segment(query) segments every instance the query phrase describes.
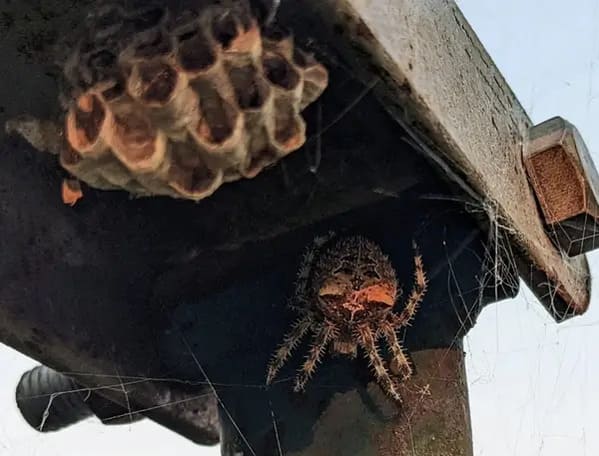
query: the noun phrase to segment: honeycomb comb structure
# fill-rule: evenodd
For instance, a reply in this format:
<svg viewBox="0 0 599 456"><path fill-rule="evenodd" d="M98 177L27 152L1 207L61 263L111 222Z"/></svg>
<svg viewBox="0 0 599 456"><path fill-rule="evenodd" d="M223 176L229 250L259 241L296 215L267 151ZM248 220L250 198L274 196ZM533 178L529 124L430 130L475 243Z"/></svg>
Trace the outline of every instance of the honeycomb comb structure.
<svg viewBox="0 0 599 456"><path fill-rule="evenodd" d="M196 200L209 196L224 183L243 178L254 178L261 170L301 147L305 141L305 123L300 114L303 109L319 97L328 84L328 71L311 56L296 48L290 33L280 29L262 30L248 8L214 6L174 18L163 8L151 7L130 12L117 5L100 7L89 19L86 34L65 64L64 71L69 86L65 130L66 146L60 154L60 162L70 173L93 187L101 189L122 189L139 196L160 195Z"/></svg>

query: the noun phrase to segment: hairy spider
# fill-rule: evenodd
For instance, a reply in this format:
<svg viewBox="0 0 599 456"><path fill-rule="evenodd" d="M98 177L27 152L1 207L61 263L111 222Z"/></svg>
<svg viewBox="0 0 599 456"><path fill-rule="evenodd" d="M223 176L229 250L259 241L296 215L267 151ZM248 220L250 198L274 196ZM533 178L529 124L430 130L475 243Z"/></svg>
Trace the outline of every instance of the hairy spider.
<svg viewBox="0 0 599 456"><path fill-rule="evenodd" d="M363 350L381 387L393 400L402 401L396 387L398 379L393 378L392 370L402 381L412 375L412 369L396 333L398 329L409 326L426 292L427 282L421 258L414 243L415 283L402 311L398 315L393 309L401 292L394 269L389 259L374 242L359 236L343 237L331 243L332 234L315 240L314 245L305 254L298 277L295 296L290 306L300 314L274 355L268 367L267 384L271 383L300 341L310 331L313 335L308 354L297 375L294 388L296 392L302 391L330 345L332 353L355 357L360 346ZM379 353L377 341L380 337L386 340L392 356L389 369Z"/></svg>

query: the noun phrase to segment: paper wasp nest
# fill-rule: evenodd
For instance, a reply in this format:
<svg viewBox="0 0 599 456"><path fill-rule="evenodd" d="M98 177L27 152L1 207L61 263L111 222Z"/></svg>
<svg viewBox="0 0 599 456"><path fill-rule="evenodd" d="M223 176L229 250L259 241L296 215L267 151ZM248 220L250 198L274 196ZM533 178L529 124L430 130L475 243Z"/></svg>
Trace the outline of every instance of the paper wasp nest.
<svg viewBox="0 0 599 456"><path fill-rule="evenodd" d="M117 6L108 6L97 11L90 19L87 34L65 64L65 76L70 85L70 102L65 121L66 146L59 155L62 166L90 186L101 189L124 189L136 195L168 195L173 197L199 200L212 194L222 183L256 176L262 169L302 146L305 141L305 124L299 113L321 95L328 82L327 70L312 57L295 48L291 36L281 31L262 31L247 9L216 6L173 19L163 8L150 8L129 12Z"/></svg>

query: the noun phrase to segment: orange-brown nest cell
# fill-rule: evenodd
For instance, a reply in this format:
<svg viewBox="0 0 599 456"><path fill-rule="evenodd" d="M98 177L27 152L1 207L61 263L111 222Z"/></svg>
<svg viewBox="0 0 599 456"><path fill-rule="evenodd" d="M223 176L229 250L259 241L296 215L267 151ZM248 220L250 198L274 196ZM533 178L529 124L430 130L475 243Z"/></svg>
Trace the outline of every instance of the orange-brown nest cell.
<svg viewBox="0 0 599 456"><path fill-rule="evenodd" d="M65 131L66 144L60 154L60 162L71 174L93 187L103 189L122 189L139 196L160 195L196 200L209 196L223 183L256 176L261 170L301 147L306 140L306 127L300 112L319 97L328 84L328 71L311 56L295 47L291 34L281 30L262 30L247 8L216 6L172 18L162 7L128 11L118 6L106 6L93 13L86 25L86 36L81 40L64 67L66 79L69 84Z"/></svg>

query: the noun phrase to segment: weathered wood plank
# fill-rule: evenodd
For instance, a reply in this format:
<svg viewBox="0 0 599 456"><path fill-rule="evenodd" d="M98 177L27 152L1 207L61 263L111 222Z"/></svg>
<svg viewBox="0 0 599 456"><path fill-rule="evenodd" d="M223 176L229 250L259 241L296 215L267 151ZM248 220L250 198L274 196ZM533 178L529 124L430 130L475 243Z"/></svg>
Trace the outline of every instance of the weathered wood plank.
<svg viewBox="0 0 599 456"><path fill-rule="evenodd" d="M567 260L552 244L544 230L533 193L528 183L522 161L522 153L526 144L531 121L453 0L311 0L310 5L328 26L332 43L364 81L379 80L374 90L387 109L401 125L415 132L424 146L450 164L457 173L452 177L462 180L483 198L481 204L489 213L495 223L507 228L522 251L521 275L556 318L583 313L589 304L589 271L585 256Z"/></svg>

